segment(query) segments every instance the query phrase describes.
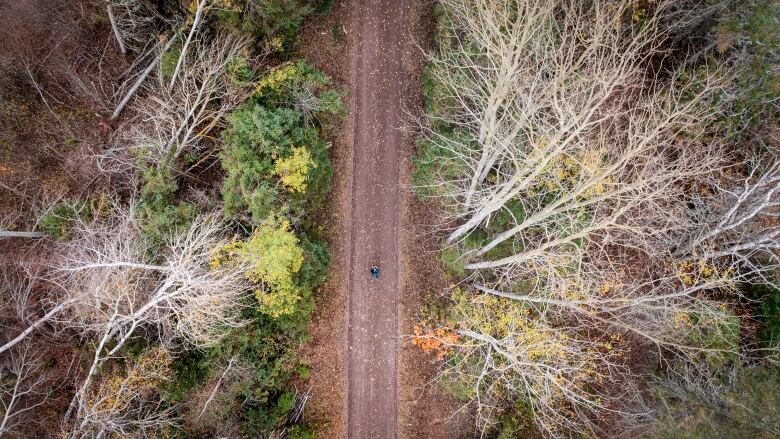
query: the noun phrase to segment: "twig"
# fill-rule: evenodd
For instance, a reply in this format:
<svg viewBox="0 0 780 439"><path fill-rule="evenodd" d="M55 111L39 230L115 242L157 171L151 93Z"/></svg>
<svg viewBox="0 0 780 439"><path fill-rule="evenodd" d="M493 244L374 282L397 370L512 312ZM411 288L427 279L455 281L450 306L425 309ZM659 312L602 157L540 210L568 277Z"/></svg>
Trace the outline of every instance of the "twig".
<svg viewBox="0 0 780 439"><path fill-rule="evenodd" d="M110 22L115 36L119 46L122 54L127 54L126 48L122 40L121 35L116 23L115 17L112 10L112 7L109 3L107 6L107 10Z"/></svg>
<svg viewBox="0 0 780 439"><path fill-rule="evenodd" d="M160 61L165 52L169 49L176 38L174 34L160 52L143 72L132 87L121 101L111 116L112 121L119 116L126 105L147 77Z"/></svg>

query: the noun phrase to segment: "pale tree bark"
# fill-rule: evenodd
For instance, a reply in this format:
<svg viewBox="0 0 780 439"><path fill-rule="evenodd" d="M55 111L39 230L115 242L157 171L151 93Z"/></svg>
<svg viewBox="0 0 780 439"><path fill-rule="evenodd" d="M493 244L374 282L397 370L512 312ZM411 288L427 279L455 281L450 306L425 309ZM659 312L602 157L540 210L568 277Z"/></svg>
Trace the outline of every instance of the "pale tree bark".
<svg viewBox="0 0 780 439"><path fill-rule="evenodd" d="M69 306L78 301L74 298L65 300L50 309L45 315L31 323L30 325L15 337L1 346L0 347L0 354L5 352L12 348L17 344L24 340L39 327L44 324L53 320L59 314Z"/></svg>
<svg viewBox="0 0 780 439"><path fill-rule="evenodd" d="M224 370L215 384L209 396L204 403L196 419L197 420L201 418L213 400L220 389L223 381L233 367L237 360L237 356L232 356Z"/></svg>
<svg viewBox="0 0 780 439"><path fill-rule="evenodd" d="M0 230L0 239L7 238L21 238L38 239L47 238L49 235L43 232L23 231L8 231Z"/></svg>
<svg viewBox="0 0 780 439"><path fill-rule="evenodd" d="M197 2L196 11L190 31L182 47L180 55L171 77L168 87L172 89L175 83L181 68L186 58L189 46L195 35L203 17L204 11L209 5L212 0L198 0Z"/></svg>
<svg viewBox="0 0 780 439"><path fill-rule="evenodd" d="M0 372L1 383L0 388L0 405L2 405L2 411L0 423L0 436L12 433L33 420L30 414L47 402L49 395L49 386L53 377L51 370L47 370L44 365L44 359L40 352L36 352L31 343L24 343L7 354L9 358Z"/></svg>
<svg viewBox="0 0 780 439"><path fill-rule="evenodd" d="M211 130L222 123L225 116L241 102L245 95L230 83L230 79L225 74L225 66L248 46L247 39L226 35L219 35L210 42L196 41L191 55L181 68L180 80L176 82L170 91L161 81L147 87L148 98L138 100L133 109L140 115L140 122L120 136L115 146L98 155L98 162L102 169L121 171L134 167L140 154L149 162L161 166L172 166L176 159L186 152L201 152L206 146L203 141Z"/></svg>
<svg viewBox="0 0 780 439"><path fill-rule="evenodd" d="M78 411L78 416L70 422L66 417L65 427L70 430L67 437L71 438L104 437L148 437L163 434L176 424L176 406L162 408L162 403L156 390L161 385L172 378L170 367L171 359L170 354L161 347L150 348L128 366L124 372L116 372L100 381L90 392L90 398L84 400Z"/></svg>
<svg viewBox="0 0 780 439"><path fill-rule="evenodd" d="M635 377L622 359L630 341L667 353L696 367L704 367L704 358L743 358L757 346L739 343L740 318L731 307L746 300L738 288L747 284L777 285L772 277L780 267L777 216L780 175L776 154L750 161L747 175L739 174L729 147L701 134L718 116L720 93L728 78L716 80L717 72L707 71L693 79L683 70L661 78L646 70L650 59L664 52L658 45L675 25L661 22L673 2L663 2L640 19L624 20L637 12L635 2L565 2L552 8L544 1L501 2L445 0L443 38L437 54L430 57L436 103L421 130L426 141L444 158L434 170L431 192L442 199L449 220L457 225L447 238L462 254L469 290L453 292L453 322L415 336L425 350L438 345L446 360L443 372L468 388L482 431L489 429L501 408L529 404L538 427L551 437L594 431L593 417L632 417L614 407L639 395L630 388ZM600 385L615 378L625 392L615 395ZM476 239L465 239L477 229Z"/></svg>
<svg viewBox="0 0 780 439"><path fill-rule="evenodd" d="M109 3L107 6L107 11L110 23L121 52L122 54L126 54L127 50L125 46L113 12L112 5Z"/></svg>
<svg viewBox="0 0 780 439"><path fill-rule="evenodd" d="M134 83L119 102L111 116L111 119L115 119L119 117L124 108L130 100L135 94L152 71L156 68L165 52L169 50L176 38L174 34L162 48L159 53L140 74Z"/></svg>
<svg viewBox="0 0 780 439"><path fill-rule="evenodd" d="M72 401L66 420L86 418L88 395L101 365L120 354L125 345L142 330L156 330L164 347L179 340L202 348L215 344L232 328L239 327L245 323L238 313L249 287L242 263L229 263L217 267L211 266L212 251L227 242L221 235L218 221L215 216L197 218L188 231L172 237L168 243L164 261L159 264L147 264L148 244L135 224L131 212L126 212L113 223L82 223L64 253L64 263L60 270L62 287L78 300L78 305L62 323L88 334L94 334L99 341L90 367Z"/></svg>

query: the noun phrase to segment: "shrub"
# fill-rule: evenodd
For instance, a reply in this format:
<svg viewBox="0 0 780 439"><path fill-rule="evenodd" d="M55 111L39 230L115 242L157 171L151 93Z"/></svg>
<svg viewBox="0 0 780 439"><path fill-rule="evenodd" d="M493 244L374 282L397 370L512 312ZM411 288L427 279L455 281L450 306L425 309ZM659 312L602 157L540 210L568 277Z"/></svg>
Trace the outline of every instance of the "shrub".
<svg viewBox="0 0 780 439"><path fill-rule="evenodd" d="M68 239L75 220L84 215L85 207L83 203L64 203L56 206L49 212L42 217L39 222L39 226L41 230L49 235L53 239L59 241L63 241Z"/></svg>
<svg viewBox="0 0 780 439"><path fill-rule="evenodd" d="M521 404L517 404L510 410L509 410L499 418L500 424L498 431L497 439L533 438L541 436L533 421L533 414L528 406Z"/></svg>
<svg viewBox="0 0 780 439"><path fill-rule="evenodd" d="M734 373L714 378L699 377L692 380L690 375L660 382L653 391L655 399L652 404L657 408L656 416L645 436L649 438L689 439L750 437L751 438L772 438L780 434L780 373L775 369L755 367L738 369Z"/></svg>
<svg viewBox="0 0 780 439"><path fill-rule="evenodd" d="M251 238L243 244L238 255L249 263L249 268L246 274L249 279L256 283L265 286L256 292L257 299L261 306L261 310L273 318L292 313L296 303L300 298L300 290L295 284L293 278L300 270L304 261L303 250L299 245L298 239L290 229L290 225L288 221L282 218L269 217L263 224L256 228Z"/></svg>
<svg viewBox="0 0 780 439"><path fill-rule="evenodd" d="M255 78L255 72L249 64L247 58L240 56L229 61L225 68L228 77L233 84L244 87L251 85Z"/></svg>
<svg viewBox="0 0 780 439"><path fill-rule="evenodd" d="M755 285L750 288L750 297L757 301L757 320L761 323L758 333L762 343L767 347L776 346L780 343L780 289L774 288L768 285Z"/></svg>
<svg viewBox="0 0 780 439"><path fill-rule="evenodd" d="M700 354L701 358L714 368L722 368L738 360L740 349L740 317L736 315L725 305L719 305L704 308L698 313L680 314L672 324L679 329L679 339L692 346L700 347L712 351L704 351Z"/></svg>
<svg viewBox="0 0 780 439"><path fill-rule="evenodd" d="M460 254L460 251L456 248L451 247L441 250L441 260L449 273L458 277L459 278L465 277L465 264L463 259Z"/></svg>
<svg viewBox="0 0 780 439"><path fill-rule="evenodd" d="M327 245L315 230L308 233L302 233L300 236L300 244L304 251L304 261L300 270L296 273L295 280L296 284L303 290L312 290L324 282L329 267L330 259Z"/></svg>
<svg viewBox="0 0 780 439"><path fill-rule="evenodd" d="M171 177L169 168L148 168L143 175L143 183L140 199L136 207L141 228L149 240L156 245L160 245L170 235L187 227L195 217L197 212L195 206L189 203L176 202L175 197L178 190L178 183Z"/></svg>
<svg viewBox="0 0 780 439"><path fill-rule="evenodd" d="M317 439L317 434L315 427L308 426L295 425L289 429L287 435L288 439Z"/></svg>
<svg viewBox="0 0 780 439"><path fill-rule="evenodd" d="M341 100L341 93L327 88L330 84L330 79L304 60L299 60L270 70L266 75L258 80L255 90L254 97L258 103L268 107L286 106L297 110L307 122L311 117L325 114L336 115L342 115L344 110Z"/></svg>
<svg viewBox="0 0 780 439"><path fill-rule="evenodd" d="M159 68L160 72L160 76L165 80L169 80L172 76L177 63L180 56L181 52L179 47L173 47L164 53L160 61Z"/></svg>
<svg viewBox="0 0 780 439"><path fill-rule="evenodd" d="M311 155L305 147L293 147L291 157L277 159L274 166L274 173L280 178L282 183L289 192L306 192L306 186L307 176L311 167L316 169L317 164L313 162Z"/></svg>
<svg viewBox="0 0 780 439"><path fill-rule="evenodd" d="M332 172L327 155L327 146L314 128L302 128L300 114L293 110L281 108L271 110L261 105L255 104L238 109L229 117L230 127L223 132L225 147L222 156L222 165L227 174L223 187L226 212L233 215L248 212L256 224L284 208L292 212L288 215L294 223L305 216L304 207L311 211L319 207L327 192ZM295 189L280 191L280 185ZM309 199L309 206L304 206Z"/></svg>
<svg viewBox="0 0 780 439"><path fill-rule="evenodd" d="M273 175L273 161L275 157L285 156L289 154L295 142L304 136L298 122L300 118L294 111L285 109L270 110L258 105L237 109L229 116L230 127L222 132L226 144L222 156L222 165L227 174L223 186L223 194L227 214L234 214L248 210L255 221L261 221L273 212L278 194L277 184L270 179Z"/></svg>
<svg viewBox="0 0 780 439"><path fill-rule="evenodd" d="M314 10L306 1L300 0L248 0L252 5L253 10L257 11L253 18L260 35L272 39L276 38L281 40L279 45L280 51L286 52L292 49L297 44L298 32L301 24L304 18Z"/></svg>
<svg viewBox="0 0 780 439"><path fill-rule="evenodd" d="M780 4L771 0L747 0L734 3L725 11L712 29L711 38L715 47L714 61L721 66L736 70L729 92L730 111L719 120L716 126L728 135L738 137L777 116L779 107L777 103L780 96L780 76L776 68L776 62L780 48L780 35L776 31L780 14Z"/></svg>

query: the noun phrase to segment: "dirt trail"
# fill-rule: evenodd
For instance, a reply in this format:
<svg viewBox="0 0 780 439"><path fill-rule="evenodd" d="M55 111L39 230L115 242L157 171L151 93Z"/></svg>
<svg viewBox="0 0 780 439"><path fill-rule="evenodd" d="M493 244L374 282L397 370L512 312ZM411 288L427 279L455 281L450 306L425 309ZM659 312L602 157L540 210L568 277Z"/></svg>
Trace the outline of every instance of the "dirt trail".
<svg viewBox="0 0 780 439"><path fill-rule="evenodd" d="M351 211L350 270L348 292L348 436L353 439L374 438L390 439L397 437L398 313L399 261L400 174L404 137L401 129L403 84L408 76L403 67L404 52L408 50L407 0L366 0L352 2L352 37L355 44L350 74L353 104L354 149ZM372 279L369 271L372 264L382 268L379 280Z"/></svg>

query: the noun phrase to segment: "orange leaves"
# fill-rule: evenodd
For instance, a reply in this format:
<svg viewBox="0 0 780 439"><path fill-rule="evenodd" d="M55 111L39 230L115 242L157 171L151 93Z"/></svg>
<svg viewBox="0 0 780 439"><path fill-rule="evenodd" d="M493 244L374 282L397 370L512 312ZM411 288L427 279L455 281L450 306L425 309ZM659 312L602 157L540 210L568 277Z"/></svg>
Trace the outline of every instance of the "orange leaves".
<svg viewBox="0 0 780 439"><path fill-rule="evenodd" d="M415 325L414 330L414 335L412 339L413 345L418 346L426 353L435 353L438 359L443 359L452 349L451 345L457 343L460 338L456 332L447 330L443 328L439 328L433 329L425 328Z"/></svg>

